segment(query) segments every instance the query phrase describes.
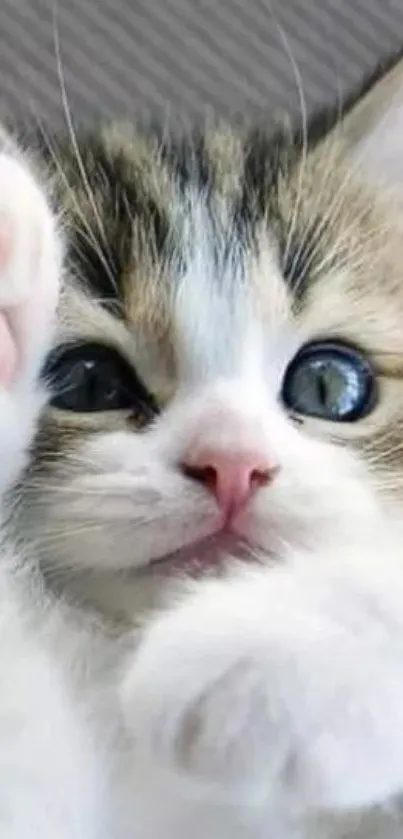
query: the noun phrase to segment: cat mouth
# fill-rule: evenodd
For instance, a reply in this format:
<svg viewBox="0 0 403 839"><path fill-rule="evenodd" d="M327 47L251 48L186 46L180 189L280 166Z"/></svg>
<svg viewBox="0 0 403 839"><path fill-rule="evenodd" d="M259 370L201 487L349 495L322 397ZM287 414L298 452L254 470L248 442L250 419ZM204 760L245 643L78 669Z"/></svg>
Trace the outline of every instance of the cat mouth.
<svg viewBox="0 0 403 839"><path fill-rule="evenodd" d="M172 552L151 562L149 568L155 573L167 574L184 573L193 577L197 577L206 574L216 575L223 571L225 567L231 560L246 561L251 561L256 552L250 544L233 533L224 531L211 535Z"/></svg>

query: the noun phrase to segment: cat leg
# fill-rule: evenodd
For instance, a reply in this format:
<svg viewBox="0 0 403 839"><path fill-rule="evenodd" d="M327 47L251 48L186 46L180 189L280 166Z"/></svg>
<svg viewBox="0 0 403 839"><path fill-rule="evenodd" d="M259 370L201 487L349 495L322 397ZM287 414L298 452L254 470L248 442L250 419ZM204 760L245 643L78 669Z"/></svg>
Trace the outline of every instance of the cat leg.
<svg viewBox="0 0 403 839"><path fill-rule="evenodd" d="M61 663L52 652L52 634L63 629L28 572L30 556L21 559L0 530L0 836L6 839L98 839L109 835L103 809L105 799L102 770L94 759L91 739L77 707ZM38 377L51 340L61 273L61 248L55 222L44 193L25 164L17 155L0 152L0 514L3 494L17 477L24 463L25 453L33 437L37 418L46 398Z"/></svg>
<svg viewBox="0 0 403 839"><path fill-rule="evenodd" d="M55 217L49 207L45 192L39 185L25 163L14 156L2 153L0 157L0 307L2 311L2 332L8 335L7 356L3 352L0 371L0 382L6 385L15 378L14 367L22 371L26 367L32 376L36 373L49 344L52 323L60 287L62 250Z"/></svg>
<svg viewBox="0 0 403 839"><path fill-rule="evenodd" d="M33 436L35 423L44 401L44 391L37 379L52 338L54 319L61 277L61 244L54 217L48 205L45 194L24 162L16 154L0 152L0 462L0 492L8 487L23 466L25 450Z"/></svg>
<svg viewBox="0 0 403 839"><path fill-rule="evenodd" d="M399 557L389 567L386 540L361 551L344 549L331 556L300 556L287 567L245 572L232 580L203 582L173 608L157 618L145 632L136 655L130 663L122 694L126 717L139 755L143 753L213 797L221 795L251 809L253 825L260 807L268 833L290 814L302 823L315 812L347 811L384 803L403 789L403 571Z"/></svg>

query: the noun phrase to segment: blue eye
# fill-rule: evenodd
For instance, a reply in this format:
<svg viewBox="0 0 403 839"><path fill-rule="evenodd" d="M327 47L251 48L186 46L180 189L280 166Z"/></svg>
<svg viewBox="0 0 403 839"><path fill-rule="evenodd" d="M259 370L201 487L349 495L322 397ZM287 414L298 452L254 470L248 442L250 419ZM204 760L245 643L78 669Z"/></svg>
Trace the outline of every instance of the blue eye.
<svg viewBox="0 0 403 839"><path fill-rule="evenodd" d="M375 375L369 361L357 350L341 343L331 342L317 342L304 346L291 362L286 371L282 389L282 398L286 407L296 413L334 422L354 422L366 416L374 408L377 392Z"/></svg>

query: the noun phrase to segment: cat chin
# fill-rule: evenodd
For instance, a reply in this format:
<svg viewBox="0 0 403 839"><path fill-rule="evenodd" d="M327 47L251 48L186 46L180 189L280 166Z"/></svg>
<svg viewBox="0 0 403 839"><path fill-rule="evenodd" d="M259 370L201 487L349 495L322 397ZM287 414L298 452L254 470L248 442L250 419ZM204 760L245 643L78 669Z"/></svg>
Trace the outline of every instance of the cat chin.
<svg viewBox="0 0 403 839"><path fill-rule="evenodd" d="M224 531L198 541L151 562L144 571L160 576L182 573L195 578L207 575L224 573L229 563L237 562L253 562L257 549L250 543L233 533Z"/></svg>

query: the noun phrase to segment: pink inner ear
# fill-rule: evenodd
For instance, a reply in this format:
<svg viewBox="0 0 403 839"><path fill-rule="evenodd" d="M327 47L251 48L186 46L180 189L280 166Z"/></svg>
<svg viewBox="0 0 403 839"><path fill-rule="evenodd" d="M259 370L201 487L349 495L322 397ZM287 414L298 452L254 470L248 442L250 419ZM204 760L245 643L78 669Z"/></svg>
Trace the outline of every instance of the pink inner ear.
<svg viewBox="0 0 403 839"><path fill-rule="evenodd" d="M18 359L17 348L6 315L2 311L0 314L0 386L7 387L11 384L17 365Z"/></svg>

